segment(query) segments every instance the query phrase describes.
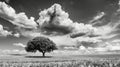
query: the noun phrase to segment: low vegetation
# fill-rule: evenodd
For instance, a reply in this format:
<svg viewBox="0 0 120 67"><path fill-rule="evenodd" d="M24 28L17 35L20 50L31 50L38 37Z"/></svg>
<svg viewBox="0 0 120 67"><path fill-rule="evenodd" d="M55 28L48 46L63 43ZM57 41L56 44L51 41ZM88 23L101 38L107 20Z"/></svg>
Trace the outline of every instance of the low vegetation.
<svg viewBox="0 0 120 67"><path fill-rule="evenodd" d="M46 57L42 58L38 57L30 58L31 57L27 58L22 58L18 57L14 58L3 58L5 59L1 58L0 61L0 67L120 67L120 61L119 57L103 57L105 58L101 57L80 57L76 56L78 57L74 56L74 57L72 56L70 57L48 57L44 58Z"/></svg>

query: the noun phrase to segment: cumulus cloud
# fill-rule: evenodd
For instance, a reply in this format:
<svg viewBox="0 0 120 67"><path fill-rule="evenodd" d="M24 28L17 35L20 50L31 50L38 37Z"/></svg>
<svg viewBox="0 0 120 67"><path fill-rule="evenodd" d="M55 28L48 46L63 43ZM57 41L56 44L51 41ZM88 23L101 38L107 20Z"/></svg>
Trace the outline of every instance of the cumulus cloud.
<svg viewBox="0 0 120 67"><path fill-rule="evenodd" d="M23 28L22 30L22 28L18 28L19 31L21 36L27 37L28 38L32 38L40 36L48 37L47 36L42 34L39 30L35 30L31 29L33 30L28 30Z"/></svg>
<svg viewBox="0 0 120 67"><path fill-rule="evenodd" d="M2 25L0 23L0 36L5 36L12 35L12 32L5 30L4 30Z"/></svg>
<svg viewBox="0 0 120 67"><path fill-rule="evenodd" d="M116 39L111 42L116 42L116 43L120 42L120 39Z"/></svg>
<svg viewBox="0 0 120 67"><path fill-rule="evenodd" d="M19 27L30 28L36 28L37 25L35 21L34 22L34 17L30 17L30 19L28 18L24 12L19 13L17 14L15 10L10 6L3 2L0 2L0 17L6 20Z"/></svg>
<svg viewBox="0 0 120 67"><path fill-rule="evenodd" d="M99 52L113 52L120 51L120 47L119 49L120 45L120 43L110 42L106 42L102 43L103 44L99 43L102 44L97 47L90 47L86 49L90 50L94 50L95 53L96 51Z"/></svg>
<svg viewBox="0 0 120 67"><path fill-rule="evenodd" d="M94 28L94 27L91 26L93 25L87 24L82 23L74 22L69 18L69 14L63 10L60 4L55 4L49 8L44 10L39 13L40 16L37 22L38 22L40 27L41 27L43 32L49 34L47 33L51 34L55 33L53 34L59 34L57 33L61 34L65 34L74 33L72 34L77 33L87 33L95 29Z"/></svg>
<svg viewBox="0 0 120 67"><path fill-rule="evenodd" d="M72 44L76 44L72 41L70 40L86 40L86 42L89 41L87 42L91 41L94 42L101 41L97 38L89 38L92 37L96 37L104 35L104 36L111 32L111 30L110 28L112 27L103 26L105 27L94 27L90 24L86 24L82 23L74 22L69 18L69 14L62 9L61 5L57 4L55 4L49 8L44 10L39 13L40 17L37 22L38 22L40 27L41 27L43 34L45 34L45 33L50 35L51 34L70 34L70 37L72 38L63 37L59 36L61 37L57 36L58 37L60 38L52 37L50 38L54 39L52 40L58 43L62 43L61 41L65 40L66 39L70 41L68 42L63 43L65 44L65 43L69 44L67 43L72 42ZM93 19L99 19L104 15L103 11L100 15ZM109 32L108 30L109 30L110 30ZM84 36L86 37L83 37ZM79 37L81 38L78 38Z"/></svg>
<svg viewBox="0 0 120 67"><path fill-rule="evenodd" d="M74 38L73 36L77 35L78 37L81 36L81 32L83 35L86 34L91 33L95 31L97 29L90 24L78 23L77 22L73 24L74 29L73 32L72 34L71 32L71 36Z"/></svg>
<svg viewBox="0 0 120 67"><path fill-rule="evenodd" d="M92 27L91 25L92 28L89 27L88 29L90 29L89 32L85 33L87 32L83 33L79 32L81 33L76 33L76 32L69 37L73 38L73 40L77 43L76 46L78 47L82 45L86 47L97 47L102 44L97 44L103 42L105 41L103 40L108 40L118 35L119 34L112 34L112 32L116 31L116 27L112 26L109 24L106 25L98 27Z"/></svg>
<svg viewBox="0 0 120 67"><path fill-rule="evenodd" d="M79 45L79 50L86 50L87 48L85 46L81 45L80 47Z"/></svg>
<svg viewBox="0 0 120 67"><path fill-rule="evenodd" d="M17 14L15 10L14 9L3 2L0 2L0 17L1 17L7 20L18 27L20 28L18 29L20 33L17 33L13 34L13 36L18 37L20 37L20 35L28 37L32 37L43 36L47 37L54 41L58 46L61 45L66 45L65 49L74 49L79 48L81 50L88 50L89 47L98 47L98 45L101 45L96 43L104 42L101 40L104 39L108 39L113 37L117 35L115 34L110 34L115 31L116 31L117 24L115 25L109 24L102 26L94 26L91 24L86 24L82 23L74 22L69 18L69 14L62 9L61 5L57 4L52 5L50 8L46 9L45 9L39 13L39 17L40 16L36 23L34 20L34 19L32 16L30 19L22 12ZM92 23L97 21L98 20L99 20L105 16L105 13L103 12L101 12L90 21ZM26 46L20 43L16 43L13 45L18 46L24 47ZM95 48L95 50L99 50L97 51L104 50L104 52L106 48L99 47L100 48ZM26 30L28 29L23 29L20 27L27 28L36 28L38 29L32 29ZM37 23L40 25L37 27ZM77 43L78 41L79 43L79 44ZM74 46L76 47L73 47ZM107 48L108 50L108 47Z"/></svg>
<svg viewBox="0 0 120 67"><path fill-rule="evenodd" d="M107 47L109 51L115 51L119 50L120 52L120 47L119 49L120 45L120 42L117 40L115 40L111 42L106 42L107 46L106 44L106 49Z"/></svg>
<svg viewBox="0 0 120 67"><path fill-rule="evenodd" d="M16 37L19 38L20 36L20 34L19 33L16 33L12 35Z"/></svg>
<svg viewBox="0 0 120 67"><path fill-rule="evenodd" d="M57 4L55 4L50 7L51 8L45 9L39 13L40 16L38 20L37 21L37 22L39 25L38 29L40 30L28 30L22 29L18 30L22 33L19 33L24 36L30 37L43 36L47 37L54 41L57 45L70 45L79 46L75 43L79 41L80 43L89 45L90 43L90 47L92 44L92 46L96 44L97 43L102 42L102 39L106 39L114 37L116 35L108 35L116 29L114 27L109 25L110 24L98 27L93 27L93 25L91 24L86 24L82 23L74 22L69 18L69 14L62 9L61 5ZM99 16L94 17L94 20L97 20L102 18L105 14L106 13L102 12L101 13L97 15Z"/></svg>
<svg viewBox="0 0 120 67"><path fill-rule="evenodd" d="M76 46L78 49L81 45L87 48L90 47L97 47L99 45L96 43L99 43L103 41L100 39L87 37L79 37L74 39L72 39L76 42Z"/></svg>
<svg viewBox="0 0 120 67"><path fill-rule="evenodd" d="M50 8L44 10L39 13L40 17L39 17L38 21L37 21L43 30L44 31L46 31L48 33L58 32L64 34L70 33L72 29L71 24L73 24L73 21L69 18L69 14L67 12L63 11L61 5L57 4L52 5Z"/></svg>
<svg viewBox="0 0 120 67"><path fill-rule="evenodd" d="M99 44L97 43L104 42L104 40L110 40L110 39L115 37L119 35L119 29L120 25L119 20L120 19L119 16L120 12L118 8L117 13L113 14L113 15L110 22L108 23L107 21L108 24L105 25L95 26L94 23L98 23L98 21L101 23L103 23L103 21L102 19L106 20L104 19L106 14L103 12L98 13L98 15L93 18L90 22L91 23L87 25L89 25L88 30L89 31L85 30L83 31L87 31L87 33L85 32L81 32L80 29L76 32L75 31L72 35L71 33L71 38L75 38L73 39L77 41L81 43L79 44L81 44L88 47L94 47L93 44L98 46L102 44ZM100 50L101 50L105 51L111 48L111 49L115 49L114 48L113 46L110 46L106 48L100 47L95 49L99 51ZM86 25L88 24L84 24L84 26ZM77 27L80 28L82 27ZM88 27L83 27L86 28ZM119 41L118 39L117 42ZM116 46L115 48L117 49ZM115 40L114 42L116 42ZM92 43L92 46L91 45Z"/></svg>
<svg viewBox="0 0 120 67"><path fill-rule="evenodd" d="M67 35L63 35L65 36L59 36L49 37L52 41L53 39L53 43L54 41L58 46L62 45L71 46L76 45L75 42L76 41L72 41L74 40Z"/></svg>
<svg viewBox="0 0 120 67"><path fill-rule="evenodd" d="M12 45L21 47L25 47L27 46L21 43L15 43Z"/></svg>
<svg viewBox="0 0 120 67"><path fill-rule="evenodd" d="M105 35L108 35L113 32L116 31L116 27L110 25L110 24L104 25L104 26L100 26L100 27L92 27L92 25L89 26L87 27L84 27L84 28L86 28L86 29L83 29L83 31L87 31L86 35L91 36L91 37L99 37L99 36L105 36ZM80 33L76 33L77 36L79 34L81 35L81 32ZM78 32L80 32L78 31ZM83 27L83 26L82 26Z"/></svg>
<svg viewBox="0 0 120 67"><path fill-rule="evenodd" d="M74 36L72 34L71 39L72 37L74 41L78 42L86 47L96 47L101 44L97 44L105 41L102 40L107 40L112 38L118 35L119 34L110 34L115 31L116 31L116 28L114 26L110 26L109 24L107 25L106 25L98 27L93 27L93 30L91 30L87 33L80 33L82 32L78 33L75 33ZM78 47L81 45L77 44L77 48ZM88 27L88 29L89 29L89 28Z"/></svg>

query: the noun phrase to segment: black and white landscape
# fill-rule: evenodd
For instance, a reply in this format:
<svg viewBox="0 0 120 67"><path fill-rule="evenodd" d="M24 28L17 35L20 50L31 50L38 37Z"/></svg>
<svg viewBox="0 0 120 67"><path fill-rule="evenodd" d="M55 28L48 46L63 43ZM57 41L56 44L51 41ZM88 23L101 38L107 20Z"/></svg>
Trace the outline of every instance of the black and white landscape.
<svg viewBox="0 0 120 67"><path fill-rule="evenodd" d="M0 0L0 67L54 67L120 67L120 33L120 0Z"/></svg>

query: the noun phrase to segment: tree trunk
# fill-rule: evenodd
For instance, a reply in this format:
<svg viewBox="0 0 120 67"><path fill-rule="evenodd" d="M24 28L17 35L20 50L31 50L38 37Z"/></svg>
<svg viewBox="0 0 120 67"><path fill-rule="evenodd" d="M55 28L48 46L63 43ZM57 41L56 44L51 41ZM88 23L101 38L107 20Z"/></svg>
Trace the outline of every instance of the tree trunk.
<svg viewBox="0 0 120 67"><path fill-rule="evenodd" d="M43 57L45 57L45 52L43 52Z"/></svg>

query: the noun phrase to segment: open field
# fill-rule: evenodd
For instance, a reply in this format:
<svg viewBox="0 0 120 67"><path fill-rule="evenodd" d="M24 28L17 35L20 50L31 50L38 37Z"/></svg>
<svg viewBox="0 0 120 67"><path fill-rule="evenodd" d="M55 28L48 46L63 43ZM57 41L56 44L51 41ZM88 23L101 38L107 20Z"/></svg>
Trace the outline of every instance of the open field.
<svg viewBox="0 0 120 67"><path fill-rule="evenodd" d="M116 54L112 55L111 54L103 55L72 55L66 56L68 55L63 56L65 55L59 56L48 56L44 58L40 56L36 56L24 55L16 54L13 54L9 55L4 55L0 56L0 67L120 67L120 55Z"/></svg>

